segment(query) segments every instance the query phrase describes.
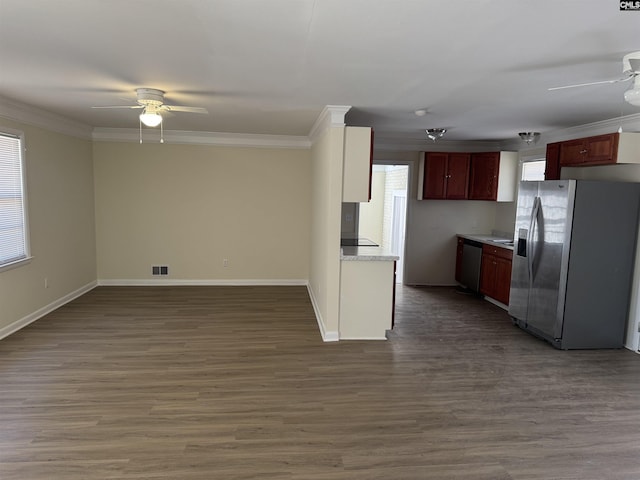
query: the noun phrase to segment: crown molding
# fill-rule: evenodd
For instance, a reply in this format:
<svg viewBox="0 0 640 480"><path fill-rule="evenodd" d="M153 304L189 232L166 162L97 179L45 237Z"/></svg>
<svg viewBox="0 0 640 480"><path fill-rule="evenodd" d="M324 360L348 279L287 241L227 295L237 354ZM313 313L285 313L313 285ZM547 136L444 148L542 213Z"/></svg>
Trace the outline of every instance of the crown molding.
<svg viewBox="0 0 640 480"><path fill-rule="evenodd" d="M542 132L541 138L539 143L550 143L596 135L617 132L621 127L623 131L632 132L640 132L640 113L636 114L628 115L568 128L560 130L555 130L551 132Z"/></svg>
<svg viewBox="0 0 640 480"><path fill-rule="evenodd" d="M345 116L352 107L351 106L327 105L323 109L310 131L308 137L312 145L316 140L321 137L323 133L331 127L345 127Z"/></svg>
<svg viewBox="0 0 640 480"><path fill-rule="evenodd" d="M91 139L91 134L92 128L87 125L33 106L9 99L5 97L0 97L0 117L26 124L42 128L55 132L84 139Z"/></svg>
<svg viewBox="0 0 640 480"><path fill-rule="evenodd" d="M501 151L533 151L550 143L615 132L621 128L627 132L640 132L640 113L576 126L552 131L542 132L536 144L528 145L518 138L512 138L499 141L455 141L439 140L435 142L427 141L423 138L396 136L382 132L376 132L374 151L458 151L462 152Z"/></svg>
<svg viewBox="0 0 640 480"><path fill-rule="evenodd" d="M509 150L528 151L543 147L547 144L591 136L617 132L621 127L624 132L640 132L640 113L636 114L613 118L605 120L557 130L542 132L539 139L535 144L527 145L522 141L516 138L503 141L501 144L501 150Z"/></svg>
<svg viewBox="0 0 640 480"><path fill-rule="evenodd" d="M270 135L258 134L243 134L231 133L164 130L164 143L238 147L300 149L310 149L311 141L305 136ZM139 129L106 128L101 127L93 129L92 139L95 141L136 143L140 143L140 133ZM143 143L159 143L159 129L154 129L152 134L149 129L143 129Z"/></svg>
<svg viewBox="0 0 640 480"><path fill-rule="evenodd" d="M374 151L411 151L448 152L452 151L463 152L474 152L493 151L500 150L501 143L494 141L454 141L438 140L437 142L427 141L423 138L418 138L384 137L384 133L379 135L376 133L374 140Z"/></svg>

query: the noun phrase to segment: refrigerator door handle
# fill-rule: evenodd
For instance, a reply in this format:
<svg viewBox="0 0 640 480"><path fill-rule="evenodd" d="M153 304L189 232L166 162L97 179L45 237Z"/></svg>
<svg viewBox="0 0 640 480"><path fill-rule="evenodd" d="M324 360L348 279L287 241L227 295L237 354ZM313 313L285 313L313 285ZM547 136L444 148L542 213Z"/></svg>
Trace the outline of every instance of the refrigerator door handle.
<svg viewBox="0 0 640 480"><path fill-rule="evenodd" d="M529 284L529 288L533 283L533 274L534 258L535 249L533 243L534 233L534 229L537 223L537 220L541 203L541 198L537 195L534 200L533 208L531 214L529 227L527 235L527 261Z"/></svg>

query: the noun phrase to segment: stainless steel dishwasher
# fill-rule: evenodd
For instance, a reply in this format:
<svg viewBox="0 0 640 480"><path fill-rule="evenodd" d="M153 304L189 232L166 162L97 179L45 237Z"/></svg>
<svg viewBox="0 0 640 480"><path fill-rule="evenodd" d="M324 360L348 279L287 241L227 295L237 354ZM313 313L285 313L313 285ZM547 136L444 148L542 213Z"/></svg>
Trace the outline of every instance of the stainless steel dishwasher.
<svg viewBox="0 0 640 480"><path fill-rule="evenodd" d="M474 292L478 292L480 284L480 277L482 250L482 243L468 239L464 239L463 250L461 276L460 275L461 282L466 288Z"/></svg>

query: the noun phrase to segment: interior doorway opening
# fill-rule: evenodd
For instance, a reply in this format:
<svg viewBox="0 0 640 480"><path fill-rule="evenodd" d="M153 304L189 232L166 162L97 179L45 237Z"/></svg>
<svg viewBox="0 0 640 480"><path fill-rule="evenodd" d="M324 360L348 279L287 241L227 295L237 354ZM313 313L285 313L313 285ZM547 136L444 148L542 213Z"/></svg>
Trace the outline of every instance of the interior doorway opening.
<svg viewBox="0 0 640 480"><path fill-rule="evenodd" d="M375 164L373 168L372 177L371 201L367 203L361 203L359 213L358 236L370 239L399 257L396 269L396 282L402 283L404 276L405 242L406 228L407 206L407 196L409 173L409 165L381 165Z"/></svg>

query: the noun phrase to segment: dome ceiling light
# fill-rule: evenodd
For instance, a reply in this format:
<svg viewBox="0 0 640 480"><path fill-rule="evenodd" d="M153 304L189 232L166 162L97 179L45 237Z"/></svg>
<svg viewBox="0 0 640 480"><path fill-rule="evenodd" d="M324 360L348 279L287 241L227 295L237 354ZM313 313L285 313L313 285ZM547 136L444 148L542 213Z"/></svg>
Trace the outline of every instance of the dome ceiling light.
<svg viewBox="0 0 640 480"><path fill-rule="evenodd" d="M434 142L443 137L447 130L448 129L442 128L433 128L429 129L426 129L427 136Z"/></svg>
<svg viewBox="0 0 640 480"><path fill-rule="evenodd" d="M521 132L518 134L523 141L528 145L535 143L539 140L540 134L539 132Z"/></svg>

